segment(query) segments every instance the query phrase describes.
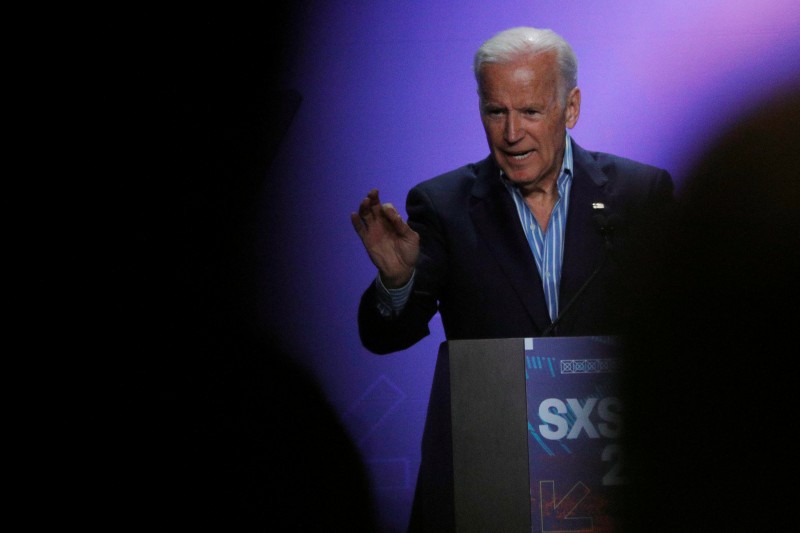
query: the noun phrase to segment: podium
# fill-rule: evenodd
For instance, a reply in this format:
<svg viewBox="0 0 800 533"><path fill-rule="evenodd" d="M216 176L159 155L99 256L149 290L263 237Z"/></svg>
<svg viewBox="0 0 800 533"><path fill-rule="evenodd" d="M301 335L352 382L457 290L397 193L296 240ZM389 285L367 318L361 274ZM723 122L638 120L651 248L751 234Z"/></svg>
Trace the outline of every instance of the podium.
<svg viewBox="0 0 800 533"><path fill-rule="evenodd" d="M555 531L614 533L620 487L625 484L620 468L618 443L621 408L617 387L620 348L613 337L550 337L448 341L440 347L423 443L423 462L418 483L428 486L418 488L427 501L418 505L429 509L426 530L491 533L543 533ZM446 516L434 516L443 509Z"/></svg>

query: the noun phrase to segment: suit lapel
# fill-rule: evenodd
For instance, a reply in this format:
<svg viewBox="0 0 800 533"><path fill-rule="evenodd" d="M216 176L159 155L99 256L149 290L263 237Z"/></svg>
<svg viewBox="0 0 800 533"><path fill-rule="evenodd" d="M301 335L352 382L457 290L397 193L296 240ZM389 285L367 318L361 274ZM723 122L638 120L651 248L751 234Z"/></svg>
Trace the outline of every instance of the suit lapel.
<svg viewBox="0 0 800 533"><path fill-rule="evenodd" d="M588 153L573 142L573 166L574 172L568 211L559 300L561 310L567 304L588 278L602 259L604 253L603 240L593 220L593 203L599 202L608 206L608 194L605 186L608 179Z"/></svg>
<svg viewBox="0 0 800 533"><path fill-rule="evenodd" d="M490 157L479 165L476 183L474 188L470 215L479 236L492 254L498 265L499 269L508 279L514 290L523 303L536 327L541 331L549 325L550 321L545 302L541 279L538 273L534 258L520 224L513 201L499 178L499 170Z"/></svg>

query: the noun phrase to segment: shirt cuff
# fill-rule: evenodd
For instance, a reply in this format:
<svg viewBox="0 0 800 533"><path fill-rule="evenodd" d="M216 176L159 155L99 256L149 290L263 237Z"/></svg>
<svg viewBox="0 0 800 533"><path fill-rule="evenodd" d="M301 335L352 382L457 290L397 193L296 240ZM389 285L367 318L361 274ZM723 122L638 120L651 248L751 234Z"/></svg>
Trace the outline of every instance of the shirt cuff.
<svg viewBox="0 0 800 533"><path fill-rule="evenodd" d="M402 287L395 289L385 288L378 274L375 281L377 300L377 307L380 314L385 317L395 316L401 312L405 306L411 294L415 277L415 269L408 282Z"/></svg>

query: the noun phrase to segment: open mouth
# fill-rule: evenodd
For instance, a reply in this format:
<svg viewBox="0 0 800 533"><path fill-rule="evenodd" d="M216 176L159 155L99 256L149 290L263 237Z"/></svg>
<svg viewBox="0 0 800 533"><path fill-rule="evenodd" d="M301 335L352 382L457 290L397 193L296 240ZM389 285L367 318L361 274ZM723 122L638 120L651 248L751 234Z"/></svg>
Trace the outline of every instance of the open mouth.
<svg viewBox="0 0 800 533"><path fill-rule="evenodd" d="M511 158L512 159L516 161L521 161L526 159L532 155L534 151L532 150L518 154L509 154Z"/></svg>

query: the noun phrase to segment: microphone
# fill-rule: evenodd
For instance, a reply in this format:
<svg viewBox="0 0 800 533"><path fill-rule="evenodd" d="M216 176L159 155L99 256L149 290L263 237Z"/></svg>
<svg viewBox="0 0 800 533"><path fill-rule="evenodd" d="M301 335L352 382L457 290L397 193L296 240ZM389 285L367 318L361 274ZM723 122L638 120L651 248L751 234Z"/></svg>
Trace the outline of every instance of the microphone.
<svg viewBox="0 0 800 533"><path fill-rule="evenodd" d="M592 217L595 225L602 236L603 236L606 249L610 251L613 249L612 237L615 229L618 225L620 221L620 217L617 215L608 215L605 211L605 204L598 202L596 202L591 204L594 212Z"/></svg>

